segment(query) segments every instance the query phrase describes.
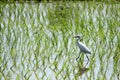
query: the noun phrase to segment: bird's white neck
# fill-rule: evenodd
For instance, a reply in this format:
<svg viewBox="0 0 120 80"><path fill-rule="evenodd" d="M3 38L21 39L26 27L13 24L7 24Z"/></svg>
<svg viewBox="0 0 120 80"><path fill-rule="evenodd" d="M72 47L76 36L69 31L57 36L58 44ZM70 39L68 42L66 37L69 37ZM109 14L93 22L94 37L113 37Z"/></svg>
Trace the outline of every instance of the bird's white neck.
<svg viewBox="0 0 120 80"><path fill-rule="evenodd" d="M80 38L77 38L76 40L78 44Z"/></svg>
<svg viewBox="0 0 120 80"><path fill-rule="evenodd" d="M77 42L79 39L81 38L77 38Z"/></svg>

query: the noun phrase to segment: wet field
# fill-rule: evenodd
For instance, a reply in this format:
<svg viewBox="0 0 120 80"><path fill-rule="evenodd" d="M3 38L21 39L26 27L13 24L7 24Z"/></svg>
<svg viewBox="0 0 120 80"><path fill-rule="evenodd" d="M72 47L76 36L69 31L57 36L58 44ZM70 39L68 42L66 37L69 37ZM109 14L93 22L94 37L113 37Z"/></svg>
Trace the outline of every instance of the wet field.
<svg viewBox="0 0 120 80"><path fill-rule="evenodd" d="M0 4L0 12L1 17L0 22L1 27L0 32L0 46L1 44L0 51L0 79L3 80L79 80L120 80L120 3L113 3L91 2L55 2L51 3L5 3ZM81 53L80 57L81 57L77 63L76 59L79 54L79 49L76 43L76 38L75 40L74 35L81 35L82 40L79 40L83 43L91 50L91 54L88 54L89 59L89 63L85 66L87 60L84 54Z"/></svg>

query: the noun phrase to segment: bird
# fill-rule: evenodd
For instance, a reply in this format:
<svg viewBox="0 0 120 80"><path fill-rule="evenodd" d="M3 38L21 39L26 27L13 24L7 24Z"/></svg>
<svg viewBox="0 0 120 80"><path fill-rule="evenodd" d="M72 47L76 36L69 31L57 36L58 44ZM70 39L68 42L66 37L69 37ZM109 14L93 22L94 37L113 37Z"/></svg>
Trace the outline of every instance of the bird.
<svg viewBox="0 0 120 80"><path fill-rule="evenodd" d="M79 41L81 37L82 36L76 36L73 38L76 38L76 42L80 50L79 55L76 59L77 63L78 61L78 60L80 57L80 53L83 52L85 53L88 60L89 62L89 59L87 55L87 54L91 54L91 52L89 48L84 44L81 42L79 42ZM87 61L87 63L86 66L88 63Z"/></svg>

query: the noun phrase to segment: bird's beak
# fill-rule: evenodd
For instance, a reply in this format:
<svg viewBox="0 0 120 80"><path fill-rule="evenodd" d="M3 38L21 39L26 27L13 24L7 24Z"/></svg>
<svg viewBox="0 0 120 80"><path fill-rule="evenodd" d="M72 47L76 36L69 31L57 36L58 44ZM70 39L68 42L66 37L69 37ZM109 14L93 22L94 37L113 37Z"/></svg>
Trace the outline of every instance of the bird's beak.
<svg viewBox="0 0 120 80"><path fill-rule="evenodd" d="M74 38L77 38L75 35Z"/></svg>
<svg viewBox="0 0 120 80"><path fill-rule="evenodd" d="M74 36L74 38L77 38L77 36Z"/></svg>
<svg viewBox="0 0 120 80"><path fill-rule="evenodd" d="M74 36L74 38L78 38L79 37L80 39L80 36Z"/></svg>

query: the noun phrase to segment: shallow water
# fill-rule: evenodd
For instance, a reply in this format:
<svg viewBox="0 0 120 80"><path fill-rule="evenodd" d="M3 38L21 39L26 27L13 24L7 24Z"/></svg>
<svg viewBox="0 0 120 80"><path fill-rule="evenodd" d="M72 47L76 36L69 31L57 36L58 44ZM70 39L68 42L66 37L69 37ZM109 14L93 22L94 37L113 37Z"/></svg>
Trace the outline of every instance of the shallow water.
<svg viewBox="0 0 120 80"><path fill-rule="evenodd" d="M120 6L118 4L92 3L86 3L82 2L76 3L69 2L71 3L47 3L31 4L27 3L21 4L4 4L0 5L1 9L1 45L0 68L0 79L3 80L8 79L6 80L20 79L24 80L27 79L31 80L36 79L44 79L44 80L48 79L53 80L60 79L66 79L71 80L75 79L88 80L88 79L95 80L99 79L106 80L120 80L119 72L120 74L120 58L119 60L120 54L119 44L120 38L117 36L120 36L119 26L120 26L119 20L120 18L120 9L119 11ZM79 64L75 61L79 53L79 49L76 44L76 40L72 37L75 35L81 35L82 39L81 41L89 47L92 52L92 54L88 56L90 60L88 65L84 68L87 58L83 55L81 55L82 59ZM82 68L78 67L81 66Z"/></svg>

